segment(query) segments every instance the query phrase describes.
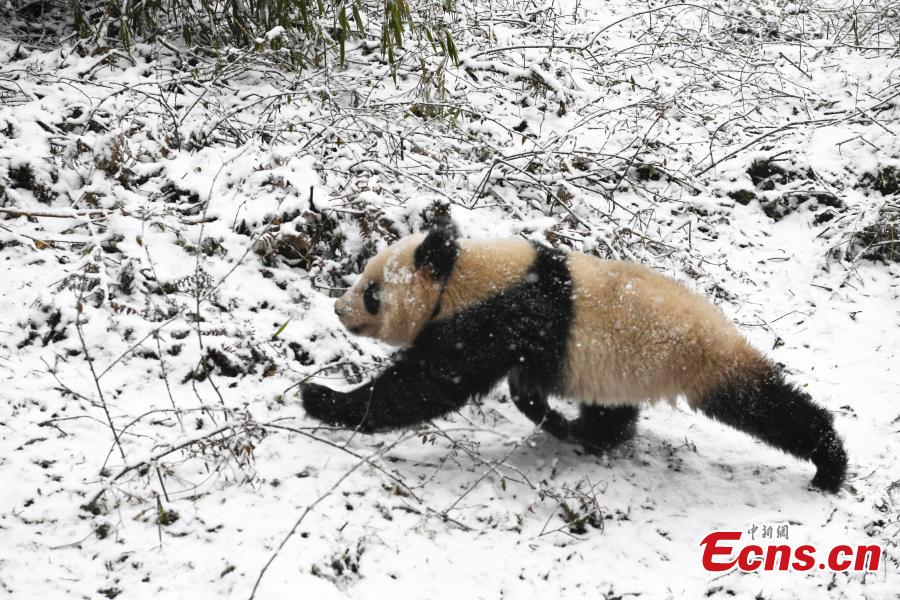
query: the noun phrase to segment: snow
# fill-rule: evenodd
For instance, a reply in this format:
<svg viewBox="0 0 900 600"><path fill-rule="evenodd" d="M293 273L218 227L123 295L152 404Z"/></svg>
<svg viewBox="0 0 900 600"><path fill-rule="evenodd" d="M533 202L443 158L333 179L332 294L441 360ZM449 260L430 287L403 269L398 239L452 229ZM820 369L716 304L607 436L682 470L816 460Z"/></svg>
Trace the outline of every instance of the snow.
<svg viewBox="0 0 900 600"><path fill-rule="evenodd" d="M280 37L284 34L285 30L283 26L277 26L265 33L265 38L256 38L256 42L261 44L265 41L271 41Z"/></svg>
<svg viewBox="0 0 900 600"><path fill-rule="evenodd" d="M464 3L480 29L456 40L463 63L446 71L444 91L419 86L417 61L394 84L377 52L362 58L347 45L348 68L285 74L254 55L233 55L224 73L202 60L192 67L163 46L138 46L132 57L80 55L71 45L29 48L0 38L0 207L20 211L0 214L0 590L11 597L249 598L265 564L255 597L374 598L597 598L895 598L898 587L898 518L900 266L861 260L848 241L898 198L872 190L872 175L900 164L897 42L878 14L841 1L657 5L621 0L595 5L567 0L540 6L514 2ZM451 215L467 238L522 236L601 255L641 261L714 299L742 331L833 413L850 455L849 484L835 497L808 489L813 468L691 412L684 403L644 408L635 440L607 456L593 457L540 433L512 406L504 383L487 400L415 430L368 436L319 427L303 414L294 386L307 379L345 389L371 376L389 357L390 348L343 331L332 305L376 250L422 227L434 202L452 203ZM789 524L791 544L881 544L886 554L878 573L705 573L698 543L713 530L747 530L754 525ZM775 220L762 211L771 202L814 191L838 197L839 208L809 198ZM748 172L755 160L778 166L786 172L756 183ZM581 533L570 532L562 504L589 521ZM863 38L857 43L844 27L853 15ZM558 48L585 45L606 26L588 53ZM728 194L744 190L755 194L745 205ZM478 55L500 45L528 48ZM277 27L259 40L283 36Z"/></svg>

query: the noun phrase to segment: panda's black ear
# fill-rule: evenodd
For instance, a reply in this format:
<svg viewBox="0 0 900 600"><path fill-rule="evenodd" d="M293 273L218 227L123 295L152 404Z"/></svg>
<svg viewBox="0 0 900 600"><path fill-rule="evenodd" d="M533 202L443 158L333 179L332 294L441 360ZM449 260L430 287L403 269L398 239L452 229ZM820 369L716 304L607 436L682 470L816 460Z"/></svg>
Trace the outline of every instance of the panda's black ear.
<svg viewBox="0 0 900 600"><path fill-rule="evenodd" d="M416 269L426 268L434 279L447 279L452 271L459 253L459 246L457 241L459 236L458 231L453 223L448 220L441 221L430 230L421 244L415 249L414 262Z"/></svg>

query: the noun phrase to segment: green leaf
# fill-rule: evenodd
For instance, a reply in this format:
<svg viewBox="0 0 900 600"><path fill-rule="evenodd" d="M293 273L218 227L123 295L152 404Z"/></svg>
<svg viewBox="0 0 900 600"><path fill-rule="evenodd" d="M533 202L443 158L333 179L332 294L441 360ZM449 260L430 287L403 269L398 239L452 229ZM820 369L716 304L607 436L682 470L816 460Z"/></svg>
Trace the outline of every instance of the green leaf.
<svg viewBox="0 0 900 600"><path fill-rule="evenodd" d="M292 319L292 317L289 317L287 321L284 322L272 336L272 340L276 339L285 329Z"/></svg>
<svg viewBox="0 0 900 600"><path fill-rule="evenodd" d="M446 37L447 53L450 58L455 66L459 66L459 59L457 49L454 41L450 32L446 30Z"/></svg>
<svg viewBox="0 0 900 600"><path fill-rule="evenodd" d="M358 2L354 2L352 9L354 20L356 24L358 33L362 35L364 28L363 22L362 20Z"/></svg>
<svg viewBox="0 0 900 600"><path fill-rule="evenodd" d="M338 14L338 22L340 26L344 33L350 33L351 29L346 12L346 7L343 5L341 5Z"/></svg>
<svg viewBox="0 0 900 600"><path fill-rule="evenodd" d="M403 48L402 23L400 14L400 10L397 4L400 0L396 0L393 2L389 2L390 12L391 12L390 23L392 27L394 35L394 42L399 48Z"/></svg>

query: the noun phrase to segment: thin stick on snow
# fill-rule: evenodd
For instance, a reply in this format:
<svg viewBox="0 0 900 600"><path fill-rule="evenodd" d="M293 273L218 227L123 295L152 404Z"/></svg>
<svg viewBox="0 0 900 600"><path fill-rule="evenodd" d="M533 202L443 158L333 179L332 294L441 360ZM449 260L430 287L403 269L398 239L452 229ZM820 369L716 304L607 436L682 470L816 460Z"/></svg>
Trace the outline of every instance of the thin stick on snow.
<svg viewBox="0 0 900 600"><path fill-rule="evenodd" d="M193 437L178 443L169 444L166 448L146 458L131 463L122 468L118 473L108 480L107 486L92 497L92 499L84 506L89 507L95 506L97 502L108 490L108 485L114 483L130 472L143 466L152 464L164 457L172 453L205 441L217 435L229 431L233 431L247 424L243 421L232 421L223 424L212 431L199 436Z"/></svg>
<svg viewBox="0 0 900 600"><path fill-rule="evenodd" d="M375 462L368 461L369 465L389 478L402 488L404 492L425 508L426 512L454 525L465 531L472 531L472 528L457 520L446 515L446 511L439 511L427 505L423 499L417 495L405 480L396 474L389 471ZM302 429L274 423L259 424L263 429L277 429L296 433L344 452L356 458L366 460L363 456L344 445L340 445L315 435ZM415 434L404 438L403 441L419 436ZM323 427L315 427L316 431Z"/></svg>
<svg viewBox="0 0 900 600"><path fill-rule="evenodd" d="M304 510L262 568L254 584L248 600L254 600L258 588L263 578L271 565L288 542L292 538L307 515L320 503L337 490L344 481L360 467L365 464L372 464L372 460L386 453L412 436L402 436L392 443L374 452L367 457L363 457L341 476L325 493L321 495L309 505Z"/></svg>
<svg viewBox="0 0 900 600"><path fill-rule="evenodd" d="M450 511L454 510L461 501L467 496L485 479L492 474L498 472L498 468L511 456L514 451L518 449L520 444L517 441L510 449L499 461L489 461L489 468L466 489L462 494L458 496L452 504L440 514L447 516Z"/></svg>
<svg viewBox="0 0 900 600"><path fill-rule="evenodd" d="M82 303L85 279L83 278L77 308L77 313L75 321L76 330L97 391L100 403L104 412L109 426L114 437L115 443L118 448L124 462L126 457L118 434L108 409L96 371L89 351L83 335L80 318L83 313L82 308Z"/></svg>
<svg viewBox="0 0 900 600"><path fill-rule="evenodd" d="M0 207L0 212L17 216L25 216L39 218L77 218L94 216L105 217L108 213L104 210L76 210L70 209L54 210L29 210L7 207Z"/></svg>

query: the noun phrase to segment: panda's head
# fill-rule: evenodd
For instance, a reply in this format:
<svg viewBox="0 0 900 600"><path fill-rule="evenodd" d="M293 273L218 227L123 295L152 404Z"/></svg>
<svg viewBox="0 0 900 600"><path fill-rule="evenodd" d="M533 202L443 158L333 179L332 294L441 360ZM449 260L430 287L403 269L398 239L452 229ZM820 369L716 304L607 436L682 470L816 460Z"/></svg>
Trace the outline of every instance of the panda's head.
<svg viewBox="0 0 900 600"><path fill-rule="evenodd" d="M398 346L411 344L423 327L434 315L444 287L459 254L459 248L456 229L449 222L436 227L427 233L408 236L391 245L369 261L359 279L348 291L335 301L335 311L344 326L353 333L370 337Z"/></svg>

